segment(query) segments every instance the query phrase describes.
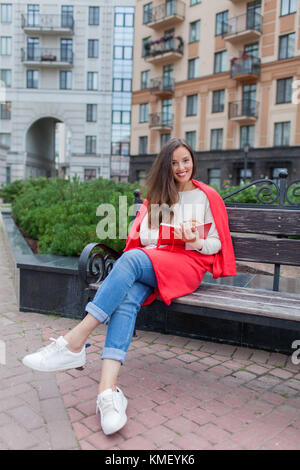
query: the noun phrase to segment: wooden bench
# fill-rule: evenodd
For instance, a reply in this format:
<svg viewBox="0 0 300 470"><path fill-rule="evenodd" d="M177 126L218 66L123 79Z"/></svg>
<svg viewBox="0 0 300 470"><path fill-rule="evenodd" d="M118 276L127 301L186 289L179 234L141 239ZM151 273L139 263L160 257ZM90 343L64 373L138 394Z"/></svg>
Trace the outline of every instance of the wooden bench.
<svg viewBox="0 0 300 470"><path fill-rule="evenodd" d="M269 204L240 204L226 203L235 254L237 261L274 264L273 285L271 289L253 288L245 287L245 283L240 282L244 275L207 282L202 282L198 289L193 293L173 300L169 307L159 300L146 307L142 307L137 319L136 328L156 331L243 346L253 347L290 354L293 350L292 342L300 338L300 293L289 293L280 291L280 265L300 266L300 205L285 205L285 201L289 202L288 196L287 173L281 172L278 184L270 180L256 180L235 193L254 185L264 184L257 193L260 203L262 191L266 191L270 197L270 187L274 186L277 205ZM114 262L121 254L100 243L91 243L85 247L81 255L79 265L79 275L86 289L87 301L92 299L97 289L112 267ZM297 185L298 179L288 185ZM298 197L299 186L294 192ZM102 253L95 253L99 248ZM287 237L299 237L293 239Z"/></svg>

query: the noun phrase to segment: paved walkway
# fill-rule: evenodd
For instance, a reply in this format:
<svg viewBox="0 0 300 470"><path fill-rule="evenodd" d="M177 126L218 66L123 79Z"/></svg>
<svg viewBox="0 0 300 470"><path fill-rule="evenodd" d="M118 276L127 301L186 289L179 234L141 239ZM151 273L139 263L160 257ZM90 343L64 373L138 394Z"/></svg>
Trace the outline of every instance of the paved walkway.
<svg viewBox="0 0 300 470"><path fill-rule="evenodd" d="M129 400L127 425L119 432L109 437L102 433L95 412L95 401L101 363L99 356L105 337L105 327L99 327L89 339L91 346L87 350L88 364L83 371L72 370L55 374L34 372L22 365L21 359L25 354L45 345L48 339L63 334L77 324L75 320L40 314L19 312L14 291L7 252L3 243L3 234L0 226L0 338L6 344L6 365L0 365L0 449L165 449L300 449L300 365L293 365L290 358L284 355L185 338L140 331L132 342L126 364L121 370L119 384Z"/></svg>

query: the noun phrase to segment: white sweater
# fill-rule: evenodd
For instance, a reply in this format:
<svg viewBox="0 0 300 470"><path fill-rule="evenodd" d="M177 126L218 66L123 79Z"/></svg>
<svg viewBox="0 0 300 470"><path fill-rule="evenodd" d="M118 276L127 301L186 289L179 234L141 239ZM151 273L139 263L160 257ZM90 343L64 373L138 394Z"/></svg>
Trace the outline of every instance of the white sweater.
<svg viewBox="0 0 300 470"><path fill-rule="evenodd" d="M173 206L174 210L174 220L171 221L172 225L177 225L190 219L196 219L201 224L208 223L212 223L207 239L203 240L203 247L199 252L203 254L211 255L217 253L221 248L221 244L217 230L212 216L208 199L205 193L197 188L194 190L179 192L179 202ZM142 221L140 229L140 236L141 244L146 248L155 248L157 245L159 229L148 229L148 215L147 213ZM186 249L195 249L192 244L186 244Z"/></svg>

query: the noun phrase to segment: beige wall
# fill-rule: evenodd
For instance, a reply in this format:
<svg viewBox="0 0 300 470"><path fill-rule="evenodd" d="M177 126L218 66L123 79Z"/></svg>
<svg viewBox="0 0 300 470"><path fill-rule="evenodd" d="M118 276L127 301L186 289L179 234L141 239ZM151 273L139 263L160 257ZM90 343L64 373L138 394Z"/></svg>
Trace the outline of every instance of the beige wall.
<svg viewBox="0 0 300 470"><path fill-rule="evenodd" d="M171 136L184 136L187 131L197 130L197 150L208 150L210 146L210 131L214 128L223 128L223 149L239 148L240 138L240 123L228 120L228 102L242 99L242 85L237 81L229 77L230 60L243 49L244 43L235 45L215 34L216 13L229 10L229 19L247 12L247 1L216 0L204 1L198 5L190 7L190 0L186 0L185 20L175 26L175 36L182 36L184 43L184 56L174 63L175 92L173 98L173 112L175 120ZM300 20L299 7L297 13L280 17L281 0L262 0L263 32L259 40L259 56L261 60L261 75L256 84L256 99L259 103L259 113L255 125L255 147L272 147L274 136L274 122L291 121L291 132L290 145L300 145L300 106L292 103L276 105L276 79L293 76L295 80L300 80ZM150 131L147 123L139 124L139 103L150 103L150 112L159 112L161 108L161 99L150 94L149 90L141 90L141 71L150 70L151 79L162 75L163 66L149 64L142 57L142 39L149 36L154 40L164 35L164 28L155 30L143 24L143 7L150 0L136 0L133 87L131 153L138 154L138 136L148 135L149 153L158 152L160 148L160 131ZM296 36L294 58L278 61L279 35L295 32ZM220 74L213 74L214 52L227 49L227 72ZM212 91L225 88L225 108L223 113L211 113L212 105ZM187 80L188 59L196 56L200 57L200 73L198 79ZM198 112L196 117L186 117L186 95L198 93ZM189 23L201 19L200 41L189 45ZM162 3L162 0L153 0L153 6ZM246 44L256 41L246 41Z"/></svg>

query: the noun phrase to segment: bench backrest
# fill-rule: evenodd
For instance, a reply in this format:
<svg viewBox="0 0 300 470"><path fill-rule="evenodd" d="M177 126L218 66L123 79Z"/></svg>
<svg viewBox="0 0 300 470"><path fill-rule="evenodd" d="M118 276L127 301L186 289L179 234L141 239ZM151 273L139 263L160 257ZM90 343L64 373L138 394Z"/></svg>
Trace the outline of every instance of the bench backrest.
<svg viewBox="0 0 300 470"><path fill-rule="evenodd" d="M229 219L229 225L232 236L235 254L237 260L254 262L300 266L300 214L300 210L286 209L267 209L261 206L248 208L241 207L232 207L228 206L227 211ZM289 239L290 236L299 237L299 239Z"/></svg>

